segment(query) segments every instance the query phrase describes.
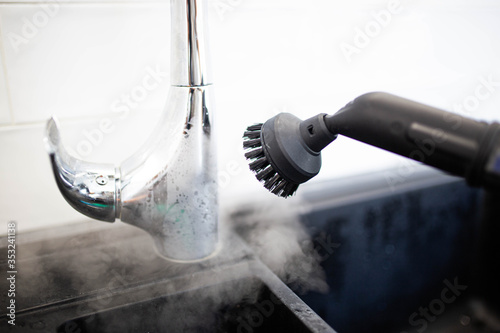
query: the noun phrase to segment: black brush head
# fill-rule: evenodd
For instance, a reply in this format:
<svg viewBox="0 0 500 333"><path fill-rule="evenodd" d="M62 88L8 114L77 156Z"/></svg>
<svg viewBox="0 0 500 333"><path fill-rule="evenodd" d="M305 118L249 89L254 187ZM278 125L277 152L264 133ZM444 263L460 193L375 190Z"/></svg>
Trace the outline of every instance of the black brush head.
<svg viewBox="0 0 500 333"><path fill-rule="evenodd" d="M285 198L295 194L300 184L307 181L319 172L321 165L321 159L320 150L333 140L336 136L329 133L322 124L323 115L319 115L302 122L299 118L287 113L281 113L262 124L256 124L248 127L243 136L244 140L243 146L246 150L245 156L250 162L248 167L255 173L258 180L264 183L264 187L274 194Z"/></svg>
<svg viewBox="0 0 500 333"><path fill-rule="evenodd" d="M299 184L289 182L279 175L270 163L270 160L266 157L265 150L262 144L261 136L262 122L248 127L243 136L244 139L243 146L246 150L245 157L250 161L249 165L250 169L255 173L258 180L264 183L264 187L276 195L286 198L294 194L298 188Z"/></svg>

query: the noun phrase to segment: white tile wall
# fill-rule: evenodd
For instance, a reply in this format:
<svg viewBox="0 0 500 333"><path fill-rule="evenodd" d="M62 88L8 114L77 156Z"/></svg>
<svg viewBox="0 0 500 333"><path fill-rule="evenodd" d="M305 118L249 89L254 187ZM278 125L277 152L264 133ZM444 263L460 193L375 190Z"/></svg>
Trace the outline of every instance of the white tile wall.
<svg viewBox="0 0 500 333"><path fill-rule="evenodd" d="M56 185L52 178L52 173L48 157L45 151L42 140L44 127L40 124L8 129L4 128L0 129L0 152L2 159L0 165L0 217L2 224L12 220L18 221L18 228L20 232L33 229L39 229L49 225L63 224L85 220L86 218L72 209L60 195L56 195L58 190ZM1 230L0 235L7 231Z"/></svg>
<svg viewBox="0 0 500 333"><path fill-rule="evenodd" d="M388 8L389 0L328 1L244 0L240 1L210 0L210 31L219 135L219 165L221 174L231 176L221 189L222 199L245 197L252 191L268 196L249 171L240 147L241 133L248 124L265 120L279 112L290 112L304 118L319 112L332 113L358 95L372 90L384 90L446 109L464 113L463 103L485 79L495 82L491 95L464 114L479 119L500 120L500 19L500 3L496 1L401 1L401 11L348 62L340 47L344 43L353 43L356 33L374 20L374 14ZM75 151L85 137L85 131L93 131L103 118L110 119L115 127L85 158L94 161L119 163L144 142L163 108L169 85L169 1L102 1L61 1L56 13L45 22L39 2L0 1L1 60L7 67L0 67L0 203L0 220L17 219L24 230L85 219L66 204L55 186L42 143L44 122L53 113L61 119L63 139L69 150ZM342 137L323 153L323 171L314 181L386 169L402 163L402 158ZM126 119L121 119L112 110L152 71L161 71L159 86L134 107ZM30 33L30 23L40 25Z"/></svg>
<svg viewBox="0 0 500 333"><path fill-rule="evenodd" d="M2 6L0 12L4 42L5 61L7 65L15 123L22 123L46 120L50 115L55 114L65 117L76 117L98 115L113 112L122 95L129 93L132 88L138 84L148 68L154 71L167 72L165 83L168 88L169 47L169 8L167 4L144 5L139 3L131 4L85 4L53 3L49 5L35 4L14 4ZM164 100L163 95L154 92L143 102L142 108L155 107Z"/></svg>

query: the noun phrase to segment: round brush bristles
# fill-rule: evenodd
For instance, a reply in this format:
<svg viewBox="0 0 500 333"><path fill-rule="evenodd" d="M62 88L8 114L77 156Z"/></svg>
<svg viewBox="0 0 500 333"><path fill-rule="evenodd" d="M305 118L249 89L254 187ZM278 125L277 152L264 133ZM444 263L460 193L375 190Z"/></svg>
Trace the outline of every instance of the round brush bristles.
<svg viewBox="0 0 500 333"><path fill-rule="evenodd" d="M244 139L243 146L246 151L245 156L250 162L249 165L250 169L255 173L258 180L264 183L264 187L274 194L285 198L295 193L299 185L300 184L291 183L284 179L271 165L262 146L261 133L263 124L259 123L248 127L243 136Z"/></svg>

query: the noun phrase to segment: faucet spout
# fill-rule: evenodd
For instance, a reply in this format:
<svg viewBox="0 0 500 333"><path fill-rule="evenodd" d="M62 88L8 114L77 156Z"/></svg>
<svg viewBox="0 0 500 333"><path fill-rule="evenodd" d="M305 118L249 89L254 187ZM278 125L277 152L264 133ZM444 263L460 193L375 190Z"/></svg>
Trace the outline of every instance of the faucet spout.
<svg viewBox="0 0 500 333"><path fill-rule="evenodd" d="M218 190L216 174L216 143L213 128L213 108L211 102L211 83L209 79L205 27L205 0L171 0L172 30L171 85L167 102L160 120L147 141L140 150L123 162L119 168L108 164L98 164L81 161L69 155L62 146L55 120L51 119L47 124L46 139L47 147L58 186L65 199L78 211L93 218L105 221L112 221L116 218L147 231L152 236L157 250L162 256L177 260L197 260L208 256L216 250L218 241Z"/></svg>
<svg viewBox="0 0 500 333"><path fill-rule="evenodd" d="M46 130L45 144L51 161L52 167L57 185L61 193L71 206L83 214L96 219L109 222L113 222L119 214L119 208L116 204L120 186L119 171L111 164L99 164L82 161L68 154L61 142L60 136L56 120L53 116L47 123Z"/></svg>

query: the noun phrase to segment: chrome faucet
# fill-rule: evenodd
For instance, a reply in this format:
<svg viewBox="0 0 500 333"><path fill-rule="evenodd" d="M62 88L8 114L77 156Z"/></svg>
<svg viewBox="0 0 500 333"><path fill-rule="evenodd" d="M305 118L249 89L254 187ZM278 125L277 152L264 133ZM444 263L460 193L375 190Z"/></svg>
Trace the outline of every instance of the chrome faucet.
<svg viewBox="0 0 500 333"><path fill-rule="evenodd" d="M68 154L62 145L56 120L52 117L47 124L45 141L58 187L64 197L72 207L91 218L111 222L118 218L122 221L146 230L153 238L158 252L165 257L176 260L197 260L208 256L216 250L218 241L218 192L216 174L216 151L213 122L213 107L210 102L211 82L207 58L206 29L206 2L201 0L171 0L171 85L167 102L160 121L148 140L140 150L117 167L111 164L99 164L82 161Z"/></svg>

